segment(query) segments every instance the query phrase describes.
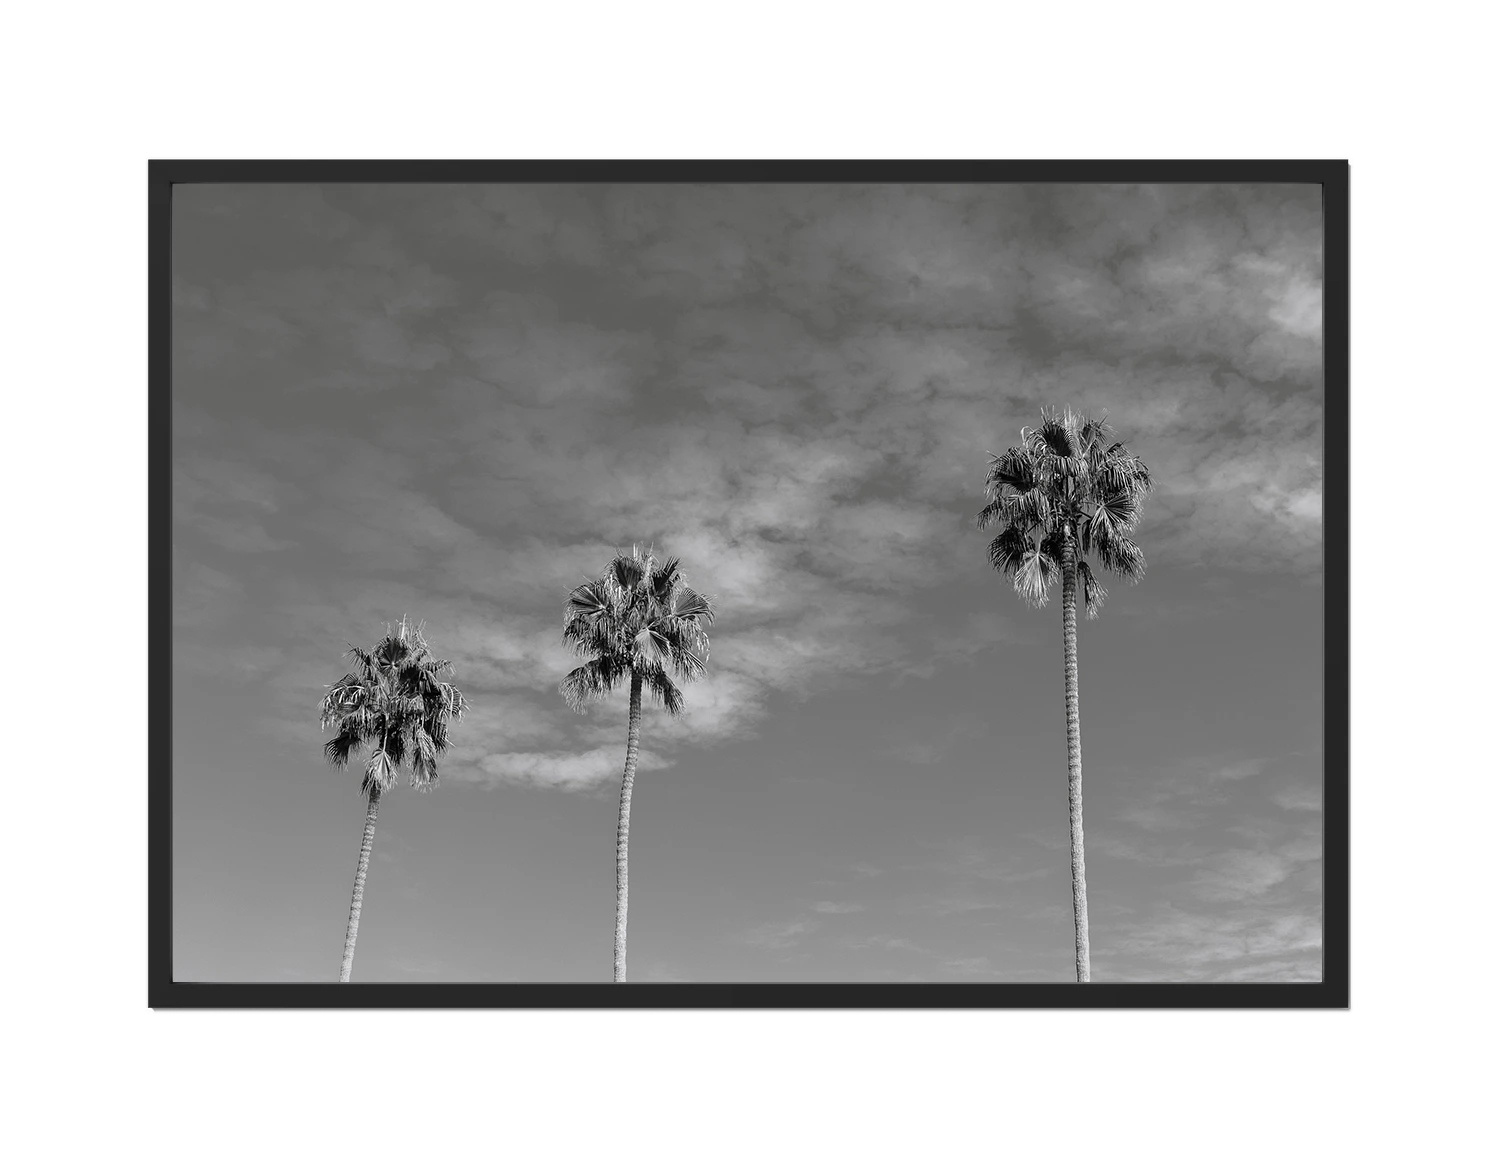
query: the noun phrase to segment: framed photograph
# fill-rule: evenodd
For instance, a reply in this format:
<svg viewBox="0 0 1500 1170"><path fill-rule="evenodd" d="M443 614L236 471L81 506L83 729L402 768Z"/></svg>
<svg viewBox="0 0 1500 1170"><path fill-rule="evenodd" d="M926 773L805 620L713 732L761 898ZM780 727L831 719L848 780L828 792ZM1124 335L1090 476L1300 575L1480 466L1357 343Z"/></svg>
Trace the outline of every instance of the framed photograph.
<svg viewBox="0 0 1500 1170"><path fill-rule="evenodd" d="M150 167L150 1004L155 1007L1348 1007L1348 164L1342 161L1091 162L151 162Z"/></svg>

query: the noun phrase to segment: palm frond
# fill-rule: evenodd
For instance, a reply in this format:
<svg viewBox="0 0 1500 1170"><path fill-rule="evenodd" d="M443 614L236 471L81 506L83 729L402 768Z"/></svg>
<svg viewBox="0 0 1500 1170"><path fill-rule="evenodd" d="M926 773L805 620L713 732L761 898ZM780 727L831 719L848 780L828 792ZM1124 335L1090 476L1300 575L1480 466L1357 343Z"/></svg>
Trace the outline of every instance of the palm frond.
<svg viewBox="0 0 1500 1170"><path fill-rule="evenodd" d="M1145 576L1146 564L1144 553L1138 545L1127 537L1106 537L1095 540L1095 552L1101 567L1115 574L1137 582Z"/></svg>
<svg viewBox="0 0 1500 1170"><path fill-rule="evenodd" d="M422 725L441 752L448 747L448 729L451 722L459 721L470 707L467 698L452 684L440 683L438 696L434 702L427 704Z"/></svg>
<svg viewBox="0 0 1500 1170"><path fill-rule="evenodd" d="M670 653L670 645L665 635L660 631L648 626L637 631L632 641L633 654L638 662L659 662Z"/></svg>
<svg viewBox="0 0 1500 1170"><path fill-rule="evenodd" d="M1039 550L1034 548L1024 552L1012 579L1015 590L1027 604L1037 607L1045 606L1048 599L1048 589L1056 565Z"/></svg>
<svg viewBox="0 0 1500 1170"><path fill-rule="evenodd" d="M995 498L980 514L981 528L997 518L1007 524L1027 529L1047 526L1051 521L1054 508L1053 501L1047 490L1040 485L1022 493L1001 495Z"/></svg>
<svg viewBox="0 0 1500 1170"><path fill-rule="evenodd" d="M1138 503L1153 487L1149 471L1142 462L1132 455L1124 458L1113 457L1100 461L1096 467L1092 487L1096 496L1125 496Z"/></svg>
<svg viewBox="0 0 1500 1170"><path fill-rule="evenodd" d="M976 515L976 525L978 529L982 530L1001 517L1005 506L1003 502L1004 497L997 496L990 499Z"/></svg>
<svg viewBox="0 0 1500 1170"><path fill-rule="evenodd" d="M706 675L706 660L709 654L709 639L695 621L676 622L667 633L668 657L677 673L685 680L693 681Z"/></svg>
<svg viewBox="0 0 1500 1170"><path fill-rule="evenodd" d="M629 554L618 553L610 565L610 571L620 589L628 593L636 589L645 576L645 567L640 557L638 546Z"/></svg>
<svg viewBox="0 0 1500 1170"><path fill-rule="evenodd" d="M604 616L580 615L568 620L563 629L563 643L571 648L576 655L587 658L606 651L616 640L617 624Z"/></svg>
<svg viewBox="0 0 1500 1170"><path fill-rule="evenodd" d="M393 660L402 667L421 665L431 655L420 626L410 626L403 616L400 627L392 639Z"/></svg>
<svg viewBox="0 0 1500 1170"><path fill-rule="evenodd" d="M684 619L696 618L710 625L715 619L715 607L711 598L685 585L679 589L673 600L670 611L675 617Z"/></svg>
<svg viewBox="0 0 1500 1170"><path fill-rule="evenodd" d="M679 715L684 707L684 697L681 691L673 682L666 669L659 664L655 664L640 673L645 690L673 716Z"/></svg>
<svg viewBox="0 0 1500 1170"><path fill-rule="evenodd" d="M1033 540L1025 531L1015 526L1010 526L997 535L989 546L989 556L990 562L995 570L1008 578L1013 578L1022 561L1023 555L1035 547Z"/></svg>
<svg viewBox="0 0 1500 1170"><path fill-rule="evenodd" d="M1096 617L1101 606L1107 595L1107 591L1094 575L1087 561L1080 560L1077 565L1077 575L1087 617L1092 618Z"/></svg>
<svg viewBox="0 0 1500 1170"><path fill-rule="evenodd" d="M1120 492L1097 498L1094 512L1084 519L1084 547L1086 552L1101 541L1123 538L1135 528L1139 515L1136 502L1128 493Z"/></svg>
<svg viewBox="0 0 1500 1170"><path fill-rule="evenodd" d="M707 625L712 622L714 616L711 610L706 614L696 614L683 618L672 617L667 623L674 643L679 643L693 649L697 656L706 660L710 651L710 640Z"/></svg>
<svg viewBox="0 0 1500 1170"><path fill-rule="evenodd" d="M680 575L679 568L681 559L673 557L658 565L653 567L650 573L650 590L657 605L665 607L670 605L673 593L678 586Z"/></svg>
<svg viewBox="0 0 1500 1170"><path fill-rule="evenodd" d="M592 660L570 672L559 685L559 692L569 707L580 713L586 712L588 705L594 700L610 693L618 681L622 672L610 658L600 657Z"/></svg>
<svg viewBox="0 0 1500 1170"><path fill-rule="evenodd" d="M567 618L599 615L607 612L610 607L611 596L603 579L587 583L574 589L568 599L565 612Z"/></svg>
<svg viewBox="0 0 1500 1170"><path fill-rule="evenodd" d="M355 680L368 683L374 681L378 673L376 668L374 656L370 653L356 646L350 645L347 655L355 661L359 668L359 672Z"/></svg>
<svg viewBox="0 0 1500 1170"><path fill-rule="evenodd" d="M351 688L363 688L367 685L362 678L352 673L346 673L336 682L327 688L330 693Z"/></svg>
<svg viewBox="0 0 1500 1170"><path fill-rule="evenodd" d="M335 725L353 711L360 709L364 704L367 691L363 684L351 675L345 675L340 681L329 687L319 704L320 726L325 729Z"/></svg>
<svg viewBox="0 0 1500 1170"><path fill-rule="evenodd" d="M441 684L437 675L444 669L451 669L451 664L432 660L418 661L408 658L397 670L396 675L397 693L404 696L426 699L436 695Z"/></svg>
<svg viewBox="0 0 1500 1170"><path fill-rule="evenodd" d="M394 785L395 767L391 757L381 750L377 748L371 755L366 767L362 784L362 791L368 797L378 790L383 793L389 791Z"/></svg>
<svg viewBox="0 0 1500 1170"><path fill-rule="evenodd" d="M1144 495L1154 490L1155 484L1148 466L1137 456L1132 455L1125 461L1130 478L1138 495Z"/></svg>
<svg viewBox="0 0 1500 1170"><path fill-rule="evenodd" d="M422 791L430 790L437 783L438 767L438 748L426 730L419 725L414 729L411 745L411 769L414 787Z"/></svg>
<svg viewBox="0 0 1500 1170"><path fill-rule="evenodd" d="M398 771L407 764L407 724L403 721L393 721L382 738L382 749L389 758L394 770Z"/></svg>
<svg viewBox="0 0 1500 1170"><path fill-rule="evenodd" d="M1078 427L1078 432L1085 454L1092 456L1102 455L1106 444L1113 433L1113 429L1107 422L1107 415L1097 419L1084 419Z"/></svg>
<svg viewBox="0 0 1500 1170"><path fill-rule="evenodd" d="M371 655L378 668L394 669L400 667L406 660L411 650L406 638L404 619L399 631L388 628L386 635L377 643Z"/></svg>
<svg viewBox="0 0 1500 1170"><path fill-rule="evenodd" d="M347 764L350 754L357 750L363 739L360 726L352 721L341 725L336 735L324 745L324 755L330 765L338 769L344 768Z"/></svg>
<svg viewBox="0 0 1500 1170"><path fill-rule="evenodd" d="M1040 544L1040 550L1049 567L1048 574L1048 583L1050 584L1055 573L1059 572L1066 556L1066 542L1064 534L1060 529L1052 529L1043 539ZM1076 549L1073 555L1076 559L1077 554Z"/></svg>
<svg viewBox="0 0 1500 1170"><path fill-rule="evenodd" d="M1064 458L1071 458L1080 453L1076 430L1077 417L1069 410L1059 413L1045 407L1042 412L1042 425L1029 431L1023 430L1023 436L1031 435L1030 448L1037 454L1045 453Z"/></svg>
<svg viewBox="0 0 1500 1170"><path fill-rule="evenodd" d="M429 709L421 724L423 731L439 753L449 747L448 733L451 719L456 717L450 715L448 710L442 707L434 707Z"/></svg>
<svg viewBox="0 0 1500 1170"><path fill-rule="evenodd" d="M1020 494L1037 487L1037 468L1034 458L1027 450L1012 447L1000 455L991 455L986 480L986 487L989 492L997 494L1008 488Z"/></svg>

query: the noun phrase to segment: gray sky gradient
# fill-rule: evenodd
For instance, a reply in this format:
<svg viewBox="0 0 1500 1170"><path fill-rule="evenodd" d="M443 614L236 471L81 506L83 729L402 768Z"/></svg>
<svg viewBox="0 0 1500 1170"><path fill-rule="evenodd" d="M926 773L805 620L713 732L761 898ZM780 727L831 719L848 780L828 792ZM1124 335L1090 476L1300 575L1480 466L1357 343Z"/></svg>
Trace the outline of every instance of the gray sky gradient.
<svg viewBox="0 0 1500 1170"><path fill-rule="evenodd" d="M554 689L573 661L559 642L562 600L621 544L655 541L720 605L708 680L690 687L683 719L647 714L632 831L631 978L671 980L1071 980L1072 972L1059 611L1026 609L989 567L974 524L986 463L1049 403L1104 411L1159 480L1139 536L1151 566L1142 585L1114 584L1100 619L1079 626L1085 805L1095 979L1317 979L1320 973L1322 708L1322 230L1317 188L421 186L179 187L174 195L174 930L178 979L334 979L361 828L358 778L324 766L314 708L350 641L367 644L403 612L421 620L473 703L434 794L400 791L383 806L354 967L357 980L608 980L613 902L613 801L624 751L623 698L575 716Z"/></svg>

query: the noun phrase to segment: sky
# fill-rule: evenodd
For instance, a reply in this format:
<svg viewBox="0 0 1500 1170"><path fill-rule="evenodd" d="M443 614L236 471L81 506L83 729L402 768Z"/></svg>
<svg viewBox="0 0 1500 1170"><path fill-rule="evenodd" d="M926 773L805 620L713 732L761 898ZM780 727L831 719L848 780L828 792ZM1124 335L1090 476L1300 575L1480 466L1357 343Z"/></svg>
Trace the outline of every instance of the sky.
<svg viewBox="0 0 1500 1170"><path fill-rule="evenodd" d="M575 661L560 639L565 596L635 541L680 557L687 580L718 603L707 678L688 687L683 717L647 709L632 812L629 971L632 981L1071 981L1073 972L1060 605L1027 609L988 564L977 513L987 464L1049 405L1103 412L1157 480L1137 536L1150 565L1141 584L1112 581L1101 615L1078 626L1092 977L1097 981L1276 981L1320 979L1322 827L1322 222L1317 186L179 185L173 211L173 923L175 978L190 981L336 980L364 813L358 775L325 764L316 707L351 643L369 647L403 614L419 621L471 704L432 793L401 787L382 802L353 971L357 981L606 981L611 977L615 815L625 744L625 695L574 714L555 689Z"/></svg>

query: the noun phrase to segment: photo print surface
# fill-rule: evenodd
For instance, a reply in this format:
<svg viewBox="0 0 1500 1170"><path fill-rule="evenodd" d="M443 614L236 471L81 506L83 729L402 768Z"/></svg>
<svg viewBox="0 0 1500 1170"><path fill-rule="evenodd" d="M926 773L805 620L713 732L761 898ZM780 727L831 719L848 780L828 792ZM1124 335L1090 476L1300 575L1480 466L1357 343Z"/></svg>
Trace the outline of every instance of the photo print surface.
<svg viewBox="0 0 1500 1170"><path fill-rule="evenodd" d="M1318 184L604 183L188 183L173 188L171 218L171 938L173 979L187 983L1307 983L1323 978L1324 560L1324 217Z"/></svg>

